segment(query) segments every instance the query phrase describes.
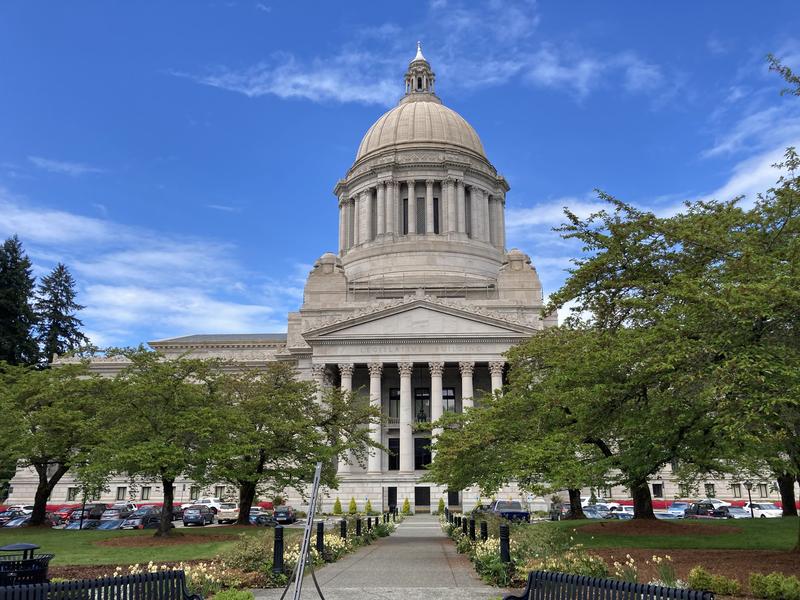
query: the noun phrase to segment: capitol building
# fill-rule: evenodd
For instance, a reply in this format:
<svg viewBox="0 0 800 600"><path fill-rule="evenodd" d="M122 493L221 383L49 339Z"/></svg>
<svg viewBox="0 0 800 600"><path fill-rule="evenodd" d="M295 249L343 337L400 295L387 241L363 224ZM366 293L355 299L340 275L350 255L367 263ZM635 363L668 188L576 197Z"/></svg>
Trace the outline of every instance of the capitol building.
<svg viewBox="0 0 800 600"><path fill-rule="evenodd" d="M405 91L396 106L378 118L363 136L351 167L333 188L338 209L338 250L321 255L306 280L302 307L288 315L287 333L194 335L150 342L150 346L168 356L219 357L255 367L275 360L294 363L301 378L366 396L385 415L384 426L372 428L371 436L391 452L373 452L365 465L343 459L338 464L339 490L327 490L322 509L329 512L336 497L344 504L353 496L361 509L368 499L373 508L399 506L407 498L416 511L434 510L441 497L449 507L471 509L479 499L478 490L449 490L421 480L431 459L431 433L415 432L415 423L435 421L446 411L461 412L502 386L506 376L505 351L557 322L555 315L543 316L543 292L537 272L529 257L518 249L506 250L505 208L509 184L490 161L476 131L463 117L443 104L435 88L435 73L419 47L404 77ZM235 497L236 491L222 485L201 489L188 480L177 480L175 502L186 502L200 495ZM30 502L36 488L36 477L31 471L19 471L13 480L10 502ZM76 485L68 474L56 487L50 500L53 504L79 500ZM111 376L125 366L124 358L94 358L90 367ZM104 500L128 499L131 491L126 478L115 478ZM161 500L161 491L157 484L140 484L138 500ZM307 503L288 489L285 498L298 509ZM518 494L515 486L499 491L503 497ZM662 489L662 497L674 497L674 485Z"/></svg>

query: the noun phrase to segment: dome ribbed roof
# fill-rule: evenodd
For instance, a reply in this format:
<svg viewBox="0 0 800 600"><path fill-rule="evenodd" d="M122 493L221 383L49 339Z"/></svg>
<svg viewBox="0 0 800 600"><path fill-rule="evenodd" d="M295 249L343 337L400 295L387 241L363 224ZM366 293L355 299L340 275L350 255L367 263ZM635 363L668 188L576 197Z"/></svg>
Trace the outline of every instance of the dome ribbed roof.
<svg viewBox="0 0 800 600"><path fill-rule="evenodd" d="M356 161L373 152L397 145L420 143L437 143L462 147L485 157L483 146L476 132L468 122L457 113L436 101L412 101L403 102L380 117L364 136L357 152Z"/></svg>

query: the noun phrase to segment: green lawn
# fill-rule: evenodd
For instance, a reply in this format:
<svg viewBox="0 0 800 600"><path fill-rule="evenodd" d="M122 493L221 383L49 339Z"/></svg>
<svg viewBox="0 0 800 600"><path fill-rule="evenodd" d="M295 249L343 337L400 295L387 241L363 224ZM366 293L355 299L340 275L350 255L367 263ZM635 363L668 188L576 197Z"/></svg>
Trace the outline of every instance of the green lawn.
<svg viewBox="0 0 800 600"><path fill-rule="evenodd" d="M273 529L258 527L226 527L179 529L172 533L179 535L183 532L208 538L208 541L165 545L159 545L158 541L139 546L110 546L100 545L96 542L117 538L135 538L153 539L153 530L113 531L69 530L26 528L10 529L0 528L0 546L14 543L25 542L37 544L42 548L38 551L56 555L50 565L79 565L128 564L188 560L212 558L235 542L215 540L214 536L227 535L272 535ZM302 529L284 529L286 544L302 535Z"/></svg>
<svg viewBox="0 0 800 600"><path fill-rule="evenodd" d="M791 550L797 542L799 522L797 518L783 518L781 519L704 520L668 521L685 530L686 535L628 535L613 533L586 533L581 531L583 527L601 522L596 520L580 521L562 521L551 525L568 529L575 529L575 541L589 548L721 549ZM700 523L714 527L723 526L732 526L738 528L739 532L714 535L699 533L692 529Z"/></svg>

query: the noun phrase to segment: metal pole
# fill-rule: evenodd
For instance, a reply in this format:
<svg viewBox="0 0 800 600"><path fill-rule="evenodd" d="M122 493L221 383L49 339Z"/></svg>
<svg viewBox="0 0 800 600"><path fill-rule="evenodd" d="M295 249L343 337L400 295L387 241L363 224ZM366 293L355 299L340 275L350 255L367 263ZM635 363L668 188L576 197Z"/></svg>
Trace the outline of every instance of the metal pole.
<svg viewBox="0 0 800 600"><path fill-rule="evenodd" d="M282 525L276 525L274 532L273 557L273 568L272 570L274 574L281 574L284 570L284 533Z"/></svg>
<svg viewBox="0 0 800 600"><path fill-rule="evenodd" d="M510 551L509 528L508 524L500 524L500 547L501 561L507 564L511 562L510 555Z"/></svg>
<svg viewBox="0 0 800 600"><path fill-rule="evenodd" d="M322 463L317 461L316 465L312 489L306 522L297 566L295 571L296 575L293 600L300 600L301 596L304 571L310 548L310 541L314 515L316 510L319 493ZM283 563L283 556L281 556L281 563Z"/></svg>

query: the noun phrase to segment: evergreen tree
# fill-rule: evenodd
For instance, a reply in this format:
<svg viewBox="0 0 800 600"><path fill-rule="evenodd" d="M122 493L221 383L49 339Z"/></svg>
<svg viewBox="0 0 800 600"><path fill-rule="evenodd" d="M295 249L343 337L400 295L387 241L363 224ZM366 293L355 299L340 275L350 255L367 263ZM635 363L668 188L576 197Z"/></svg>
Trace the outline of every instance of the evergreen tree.
<svg viewBox="0 0 800 600"><path fill-rule="evenodd" d="M38 332L37 339L47 361L51 360L55 354L61 355L68 351L77 349L88 342L88 338L80 331L82 323L74 314L85 307L75 302L75 282L67 267L59 262L51 273L43 278L38 287L35 308L38 324Z"/></svg>
<svg viewBox="0 0 800 600"><path fill-rule="evenodd" d="M31 261L24 252L20 240L14 236L7 239L0 248L0 360L16 365L36 363L38 358L38 348L33 335L36 319L32 304L35 281L31 273Z"/></svg>

